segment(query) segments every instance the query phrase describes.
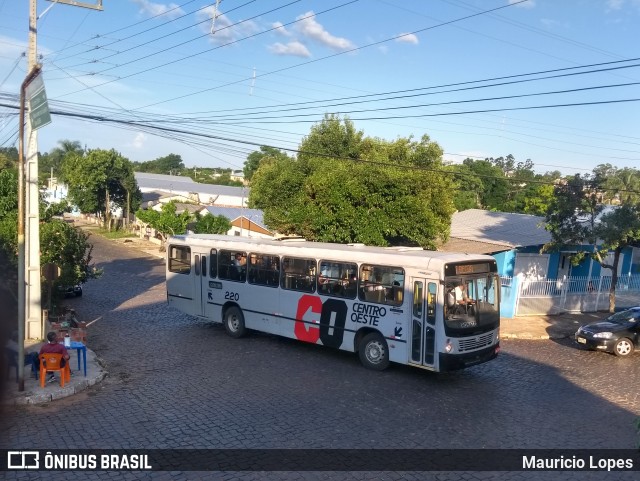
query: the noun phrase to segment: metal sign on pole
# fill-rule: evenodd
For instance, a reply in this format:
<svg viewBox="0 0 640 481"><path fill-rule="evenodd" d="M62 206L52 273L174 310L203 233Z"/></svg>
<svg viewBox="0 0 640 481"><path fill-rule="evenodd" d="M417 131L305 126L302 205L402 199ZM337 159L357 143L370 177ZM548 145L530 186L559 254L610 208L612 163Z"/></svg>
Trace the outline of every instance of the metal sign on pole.
<svg viewBox="0 0 640 481"><path fill-rule="evenodd" d="M29 118L32 130L36 130L51 123L51 117L48 105L44 83L40 74L29 85L26 91L29 103Z"/></svg>

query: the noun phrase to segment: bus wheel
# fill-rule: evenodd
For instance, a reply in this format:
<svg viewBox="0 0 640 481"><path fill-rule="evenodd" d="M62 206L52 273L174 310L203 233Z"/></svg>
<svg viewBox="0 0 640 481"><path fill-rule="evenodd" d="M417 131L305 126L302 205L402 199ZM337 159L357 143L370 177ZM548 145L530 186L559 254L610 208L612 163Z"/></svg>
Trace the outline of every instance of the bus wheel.
<svg viewBox="0 0 640 481"><path fill-rule="evenodd" d="M233 306L228 308L225 312L224 317L224 321L225 329L228 335L234 338L240 338L244 336L247 332L245 325L244 318L241 310L237 307Z"/></svg>
<svg viewBox="0 0 640 481"><path fill-rule="evenodd" d="M364 337L359 346L359 354L360 360L364 367L369 369L381 371L387 368L389 364L389 354L387 342L385 340L379 333L370 333Z"/></svg>

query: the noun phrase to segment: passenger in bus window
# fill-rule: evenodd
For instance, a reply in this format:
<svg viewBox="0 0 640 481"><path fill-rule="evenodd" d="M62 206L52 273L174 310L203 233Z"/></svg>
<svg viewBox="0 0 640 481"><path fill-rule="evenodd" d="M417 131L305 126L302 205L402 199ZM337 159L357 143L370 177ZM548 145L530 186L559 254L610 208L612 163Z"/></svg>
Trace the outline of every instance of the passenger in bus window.
<svg viewBox="0 0 640 481"><path fill-rule="evenodd" d="M235 266L236 270L237 279L233 280L239 280L244 282L246 278L246 256L239 252L235 254L233 264Z"/></svg>

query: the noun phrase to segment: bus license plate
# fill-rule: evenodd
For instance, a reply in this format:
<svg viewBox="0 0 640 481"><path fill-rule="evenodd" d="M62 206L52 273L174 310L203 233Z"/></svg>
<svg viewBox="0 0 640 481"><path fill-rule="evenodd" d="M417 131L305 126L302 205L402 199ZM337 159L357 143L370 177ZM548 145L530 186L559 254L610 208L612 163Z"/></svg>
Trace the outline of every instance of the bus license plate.
<svg viewBox="0 0 640 481"><path fill-rule="evenodd" d="M586 344L586 339L582 337L578 337L577 340L577 342L582 344Z"/></svg>

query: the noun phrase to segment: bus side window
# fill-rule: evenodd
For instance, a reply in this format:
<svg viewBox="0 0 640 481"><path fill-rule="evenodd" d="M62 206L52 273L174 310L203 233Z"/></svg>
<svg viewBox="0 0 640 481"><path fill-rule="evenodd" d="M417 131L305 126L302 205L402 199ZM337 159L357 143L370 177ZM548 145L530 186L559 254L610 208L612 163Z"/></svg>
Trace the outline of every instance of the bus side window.
<svg viewBox="0 0 640 481"><path fill-rule="evenodd" d="M316 259L284 257L283 256L280 283L282 289L293 290L305 292L315 292L316 284Z"/></svg>
<svg viewBox="0 0 640 481"><path fill-rule="evenodd" d="M211 249L210 254L210 267L209 276L214 279L217 275L217 253L216 249Z"/></svg>
<svg viewBox="0 0 640 481"><path fill-rule="evenodd" d="M359 288L359 299L363 301L398 306L403 303L405 274L403 269L396 267L373 265L363 264L360 269Z"/></svg>
<svg viewBox="0 0 640 481"><path fill-rule="evenodd" d="M244 282L246 281L246 263L247 255L245 252L235 251L219 250L218 267L218 275L220 279Z"/></svg>
<svg viewBox="0 0 640 481"><path fill-rule="evenodd" d="M357 279L356 275L357 269L357 264L326 260L319 261L319 271L317 280L318 286L318 293L330 296L348 298L355 298L357 290Z"/></svg>
<svg viewBox="0 0 640 481"><path fill-rule="evenodd" d="M279 256L266 255L251 253L249 260L249 283L259 285L273 287L277 287L279 283L279 272L280 274L279 260Z"/></svg>
<svg viewBox="0 0 640 481"><path fill-rule="evenodd" d="M168 271L181 274L190 274L191 270L191 251L190 247L184 246L169 246L168 263Z"/></svg>

